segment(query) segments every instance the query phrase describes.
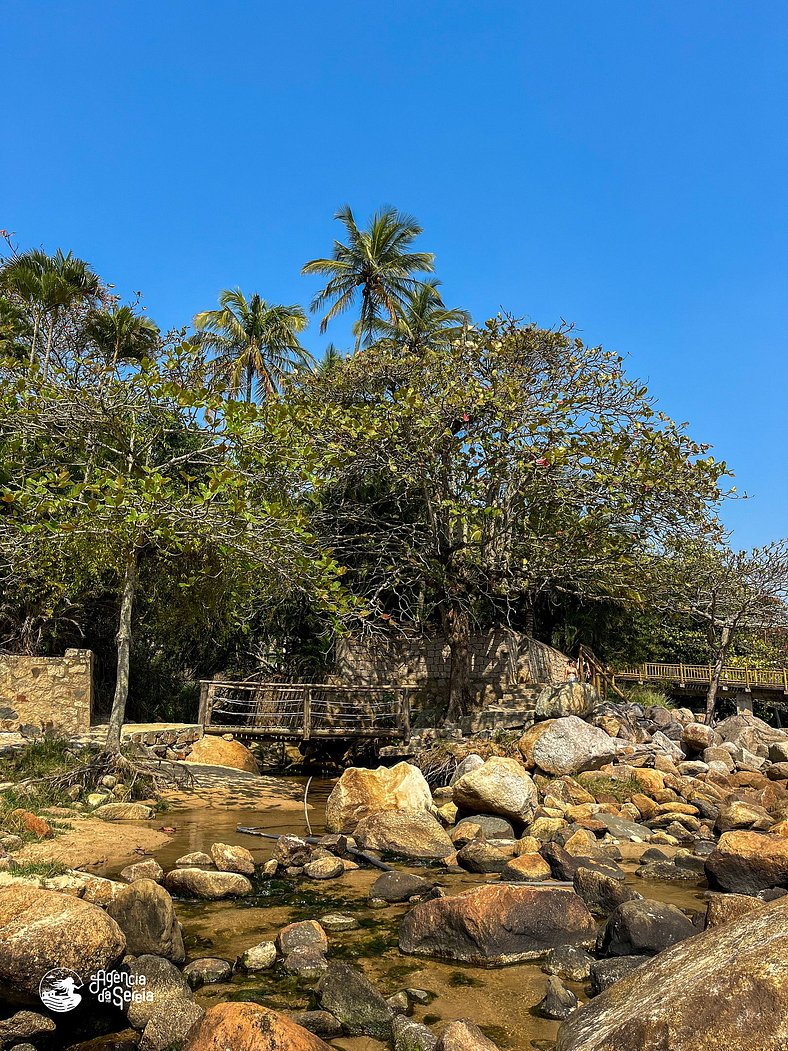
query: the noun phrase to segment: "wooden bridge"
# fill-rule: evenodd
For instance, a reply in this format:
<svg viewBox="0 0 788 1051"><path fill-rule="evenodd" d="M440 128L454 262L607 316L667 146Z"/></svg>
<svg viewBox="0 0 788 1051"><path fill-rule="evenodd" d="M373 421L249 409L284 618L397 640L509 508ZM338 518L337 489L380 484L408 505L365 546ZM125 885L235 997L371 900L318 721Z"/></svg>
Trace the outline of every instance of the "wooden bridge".
<svg viewBox="0 0 788 1051"><path fill-rule="evenodd" d="M614 670L606 666L586 647L581 647L579 661L602 698L612 692L623 698L624 694L621 687L628 684L653 685L688 697L705 695L712 681L714 669L710 664L696 665L679 662L670 663L650 662L622 667ZM788 669L767 669L727 665L720 670L719 688L723 693L732 692L740 699L737 706L751 707L750 703L744 700L747 695L761 699L773 707L788 711L788 679Z"/></svg>
<svg viewBox="0 0 788 1051"><path fill-rule="evenodd" d="M407 741L410 736L410 696L415 686L377 686L351 687L320 683L280 683L212 681L202 681L198 719L206 733L219 734L230 733L242 737L308 740L329 738L338 739L388 738Z"/></svg>
<svg viewBox="0 0 788 1051"><path fill-rule="evenodd" d="M640 665L628 666L611 673L612 683L626 682L651 683L672 686L691 692L706 693L713 677L713 667L709 665L674 664L646 662ZM719 681L720 688L741 692L776 693L788 695L788 669L767 669L732 666L723 666Z"/></svg>

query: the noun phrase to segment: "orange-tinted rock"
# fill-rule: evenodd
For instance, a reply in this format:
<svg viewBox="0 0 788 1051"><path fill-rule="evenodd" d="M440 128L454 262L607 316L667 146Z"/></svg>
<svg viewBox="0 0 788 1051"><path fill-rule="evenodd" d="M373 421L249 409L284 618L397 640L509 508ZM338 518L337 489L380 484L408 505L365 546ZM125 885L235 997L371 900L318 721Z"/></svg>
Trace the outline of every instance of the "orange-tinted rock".
<svg viewBox="0 0 788 1051"><path fill-rule="evenodd" d="M351 767L345 770L332 790L326 805L326 828L332 832L352 833L360 821L382 811L398 811L406 813L429 813L433 806L432 795L424 776L418 768L405 762L401 762L390 768L367 769Z"/></svg>
<svg viewBox="0 0 788 1051"><path fill-rule="evenodd" d="M708 899L705 925L706 929L719 926L737 919L745 914L764 907L764 903L757 898L751 896L733 893L710 894Z"/></svg>
<svg viewBox="0 0 788 1051"><path fill-rule="evenodd" d="M283 1015L255 1003L238 1002L218 1004L208 1010L187 1046L187 1051L331 1051L325 1042Z"/></svg>
<svg viewBox="0 0 788 1051"><path fill-rule="evenodd" d="M706 860L706 873L711 886L738 893L755 894L759 891L774 886L788 886L788 837L745 831L731 831L721 836L716 849Z"/></svg>
<svg viewBox="0 0 788 1051"><path fill-rule="evenodd" d="M581 899L572 891L530 888L499 884L486 886L458 896L435 899L416 905L401 923L399 943L403 952L458 960L467 962L504 964L535 958L560 945L592 943L597 930L593 918Z"/></svg>
<svg viewBox="0 0 788 1051"><path fill-rule="evenodd" d="M38 1002L38 989L42 976L54 968L68 968L86 977L99 969L111 967L121 958L126 946L126 940L118 924L97 906L70 895L28 886L17 885L0 890L0 1001L17 1002Z"/></svg>
<svg viewBox="0 0 788 1051"><path fill-rule="evenodd" d="M14 819L27 831L41 839L53 836L53 830L47 821L22 808L18 808L11 812L10 818Z"/></svg>
<svg viewBox="0 0 788 1051"><path fill-rule="evenodd" d="M255 774L259 773L258 765L251 751L241 743L234 740L228 741L221 737L212 735L206 735L193 745L186 762L220 766L236 769Z"/></svg>
<svg viewBox="0 0 788 1051"><path fill-rule="evenodd" d="M551 870L549 864L537 853L522 854L509 860L505 865L501 873L501 880L505 882L524 882L548 880L551 878Z"/></svg>

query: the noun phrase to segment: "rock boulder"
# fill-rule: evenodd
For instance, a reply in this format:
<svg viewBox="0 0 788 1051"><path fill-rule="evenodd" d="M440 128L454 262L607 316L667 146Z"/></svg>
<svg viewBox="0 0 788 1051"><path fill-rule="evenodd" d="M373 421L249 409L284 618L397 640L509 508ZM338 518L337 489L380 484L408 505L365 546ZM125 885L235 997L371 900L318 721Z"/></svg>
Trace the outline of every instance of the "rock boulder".
<svg viewBox="0 0 788 1051"><path fill-rule="evenodd" d="M423 775L418 768L405 762L401 762L390 768L381 766L376 769L367 769L351 767L345 770L332 790L326 805L326 826L330 832L352 833L360 821L382 811L397 811L411 813L422 813L431 812L433 807L431 791Z"/></svg>
<svg viewBox="0 0 788 1051"><path fill-rule="evenodd" d="M495 815L521 823L527 822L538 804L537 790L532 778L516 760L500 757L492 757L481 766L467 772L453 785L453 799L458 808L466 812Z"/></svg>
<svg viewBox="0 0 788 1051"><path fill-rule="evenodd" d="M355 830L354 837L361 847L396 854L403 857L426 860L443 858L452 854L455 848L443 826L427 811L416 812L383 810L361 820Z"/></svg>
<svg viewBox="0 0 788 1051"><path fill-rule="evenodd" d="M208 1010L187 1046L186 1051L226 1051L231 1048L246 1051L329 1051L328 1045L321 1039L302 1027L286 1016L254 1003L237 1002L217 1004Z"/></svg>
<svg viewBox="0 0 788 1051"><path fill-rule="evenodd" d="M127 942L119 925L99 907L72 896L25 885L16 885L0 890L0 999L12 1003L32 1002L39 1004L38 989L42 976L53 968L66 968L87 976L99 969L110 968L122 958Z"/></svg>
<svg viewBox="0 0 788 1051"><path fill-rule="evenodd" d="M439 898L416 905L404 918L400 927L399 945L402 951L409 954L432 956L482 964L506 964L539 957L561 944L593 944L596 930L593 918L580 898L571 891L543 889L497 884L485 886L458 896Z"/></svg>
<svg viewBox="0 0 788 1051"><path fill-rule="evenodd" d="M532 752L535 765L542 770L555 776L572 775L584 770L595 769L611 761L620 750L620 742L610 736L603 730L590 724L575 716L554 719L533 746Z"/></svg>
<svg viewBox="0 0 788 1051"><path fill-rule="evenodd" d="M578 1009L559 1029L556 1051L700 1051L728 1048L738 1051L782 1051L788 1044L788 899L783 899L674 945Z"/></svg>

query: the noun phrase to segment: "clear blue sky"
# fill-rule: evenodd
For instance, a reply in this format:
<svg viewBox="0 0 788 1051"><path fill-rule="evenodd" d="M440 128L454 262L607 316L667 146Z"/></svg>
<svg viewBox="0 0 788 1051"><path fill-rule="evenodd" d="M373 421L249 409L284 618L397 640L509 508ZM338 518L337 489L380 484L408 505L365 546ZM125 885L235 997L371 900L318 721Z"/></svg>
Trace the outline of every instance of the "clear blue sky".
<svg viewBox="0 0 788 1051"><path fill-rule="evenodd" d="M630 368L648 380L662 407L732 464L738 486L755 497L725 511L741 546L788 534L788 203L788 5L780 0L579 0L315 2L141 0L104 2L1 0L2 128L0 167L0 226L15 231L22 246L68 247L88 260L125 295L141 289L148 311L163 327L187 322L196 311L213 306L219 288L237 285L279 302L308 302L316 283L298 275L305 259L330 251L334 209L348 201L362 218L384 202L414 213L426 228L422 247L435 251L447 304L465 306L480 321L502 307L546 325L572 319L585 339L630 355ZM306 341L319 354L326 344L314 323ZM341 346L348 344L342 324L328 335Z"/></svg>

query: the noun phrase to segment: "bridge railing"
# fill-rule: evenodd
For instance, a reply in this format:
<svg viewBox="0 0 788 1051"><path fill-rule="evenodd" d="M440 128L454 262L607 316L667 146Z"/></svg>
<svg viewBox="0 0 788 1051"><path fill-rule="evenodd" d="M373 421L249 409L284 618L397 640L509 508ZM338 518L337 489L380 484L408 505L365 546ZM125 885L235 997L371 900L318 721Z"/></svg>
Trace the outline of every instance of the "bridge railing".
<svg viewBox="0 0 788 1051"><path fill-rule="evenodd" d="M662 663L646 662L639 665L628 666L614 671L614 681L657 682L677 683L682 686L707 685L711 682L714 668L710 665L695 665L680 663ZM731 666L723 666L719 681L721 686L738 687L748 691L754 688L780 691L788 694L788 669L766 669Z"/></svg>
<svg viewBox="0 0 788 1051"><path fill-rule="evenodd" d="M256 737L283 737L307 740L318 737L346 738L383 737L408 739L410 734L410 696L414 686L347 687L324 683L258 683L209 680L201 682L199 721L208 733L234 733Z"/></svg>

